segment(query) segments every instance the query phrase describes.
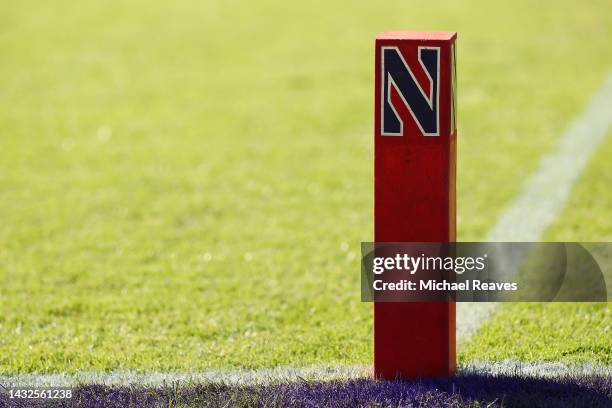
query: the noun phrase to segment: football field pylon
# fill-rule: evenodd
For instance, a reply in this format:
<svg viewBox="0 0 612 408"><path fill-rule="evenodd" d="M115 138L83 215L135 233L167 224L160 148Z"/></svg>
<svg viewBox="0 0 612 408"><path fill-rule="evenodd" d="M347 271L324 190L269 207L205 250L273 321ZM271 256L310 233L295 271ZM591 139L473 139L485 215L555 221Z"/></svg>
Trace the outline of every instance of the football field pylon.
<svg viewBox="0 0 612 408"><path fill-rule="evenodd" d="M456 238L455 182L456 178L456 86L455 53L456 32L386 32L377 36L375 44L374 217L374 242L453 242ZM392 303L374 302L374 377L385 379L451 375L456 370L455 302L424 303L420 302Z"/></svg>

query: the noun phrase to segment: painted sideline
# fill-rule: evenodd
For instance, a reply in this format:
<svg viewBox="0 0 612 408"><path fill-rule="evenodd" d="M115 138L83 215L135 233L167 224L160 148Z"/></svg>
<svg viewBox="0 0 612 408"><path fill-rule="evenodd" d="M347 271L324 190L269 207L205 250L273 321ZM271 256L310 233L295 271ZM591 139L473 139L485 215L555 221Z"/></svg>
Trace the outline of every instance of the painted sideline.
<svg viewBox="0 0 612 408"><path fill-rule="evenodd" d="M612 123L612 72L603 85L590 99L582 113L574 120L562 135L552 151L543 157L538 168L526 181L521 191L502 214L498 221L486 235L485 242L536 242L541 240L544 232L555 220L564 206L571 192L571 188L579 178L589 159L602 143ZM457 338L461 341L466 341L496 309L497 303L457 303Z"/></svg>
<svg viewBox="0 0 612 408"><path fill-rule="evenodd" d="M346 366L342 365L319 365L299 368L283 366L269 369L247 370L211 370L189 373L134 372L130 371L105 372L81 372L74 374L49 374L45 375L27 374L12 376L0 376L0 384L7 388L24 386L35 387L53 386L58 387L69 387L81 384L116 385L129 385L154 386L179 382L184 383L213 383L233 385L258 385L310 381L350 380L371 378L371 367L363 365ZM612 379L612 367L596 364L573 365L556 362L526 362L508 360L499 362L471 362L459 368L458 376L471 374L528 378L560 378L593 375Z"/></svg>
<svg viewBox="0 0 612 408"><path fill-rule="evenodd" d="M612 72L604 84L591 98L582 114L574 120L570 126L562 135L553 150L543 158L537 171L533 173L524 185L522 191L502 215L497 223L487 235L486 241L515 241L534 242L540 240L543 233L554 221L563 207L571 191L572 187L579 178L590 157L602 143L612 123Z"/></svg>

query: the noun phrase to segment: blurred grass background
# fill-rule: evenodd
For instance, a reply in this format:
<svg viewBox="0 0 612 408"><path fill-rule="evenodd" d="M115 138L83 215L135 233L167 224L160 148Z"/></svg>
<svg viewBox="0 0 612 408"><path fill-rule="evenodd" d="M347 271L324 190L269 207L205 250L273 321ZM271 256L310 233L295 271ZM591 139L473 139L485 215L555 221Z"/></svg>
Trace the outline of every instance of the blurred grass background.
<svg viewBox="0 0 612 408"><path fill-rule="evenodd" d="M37 2L28 0L6 4L0 10L0 182L0 373L127 369L196 370L211 367L260 367L280 364L365 363L371 359L371 305L359 303L358 243L372 237L372 167L373 45L376 32L393 29L458 31L459 113L458 224L460 240L481 240L532 170L611 69L612 8L609 1L514 2L502 5L480 0L464 2L309 2L293 3L229 1ZM574 191L571 203L547 237L554 240L611 240L609 142ZM558 334L554 325L539 333L528 324L515 345L485 334L487 358L500 358L535 340L545 343ZM609 346L610 306L587 306L605 325L589 326L579 333ZM547 304L524 318L547 319ZM484 351L473 346L461 358L482 358ZM581 314L564 313L567 319L582 320ZM535 351L524 358L545 358ZM593 356L578 353L577 360Z"/></svg>

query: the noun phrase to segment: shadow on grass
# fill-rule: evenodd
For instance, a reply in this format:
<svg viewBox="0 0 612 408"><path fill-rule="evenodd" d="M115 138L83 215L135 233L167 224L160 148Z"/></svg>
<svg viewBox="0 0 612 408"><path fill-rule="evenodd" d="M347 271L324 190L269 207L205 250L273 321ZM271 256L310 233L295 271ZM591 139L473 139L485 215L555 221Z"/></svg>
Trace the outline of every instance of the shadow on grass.
<svg viewBox="0 0 612 408"><path fill-rule="evenodd" d="M264 385L233 385L213 383L192 384L178 383L156 387L83 385L74 388L74 397L70 400L40 401L26 401L8 400L4 394L0 400L0 406L31 407L132 407L136 408L155 407L242 407L259 406L290 407L396 407L400 406L455 407L473 406L482 407L496 406L503 407L612 407L612 378L587 375L549 379L527 378L515 376L494 376L474 374L463 374L455 377L427 379L408 381L376 381L368 379L322 382L300 382Z"/></svg>

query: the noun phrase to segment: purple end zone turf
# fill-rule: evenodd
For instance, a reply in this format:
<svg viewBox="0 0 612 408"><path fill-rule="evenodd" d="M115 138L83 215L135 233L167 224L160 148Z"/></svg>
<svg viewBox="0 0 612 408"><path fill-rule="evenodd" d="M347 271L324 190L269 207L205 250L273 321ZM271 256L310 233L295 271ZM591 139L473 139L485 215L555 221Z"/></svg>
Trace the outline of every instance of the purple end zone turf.
<svg viewBox="0 0 612 408"><path fill-rule="evenodd" d="M83 385L74 390L75 397L71 400L57 401L29 401L19 402L0 397L0 406L47 407L132 407L139 408L163 406L197 407L262 406L287 407L358 407L365 406L388 407L432 406L437 407L479 406L530 407L612 407L612 378L591 375L582 375L572 378L541 379L512 376L492 376L469 374L456 377L409 381L377 381L366 379L325 382L303 382L255 386L213 384L172 384L156 387Z"/></svg>

